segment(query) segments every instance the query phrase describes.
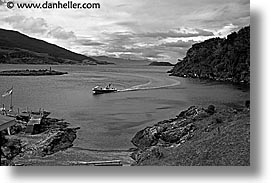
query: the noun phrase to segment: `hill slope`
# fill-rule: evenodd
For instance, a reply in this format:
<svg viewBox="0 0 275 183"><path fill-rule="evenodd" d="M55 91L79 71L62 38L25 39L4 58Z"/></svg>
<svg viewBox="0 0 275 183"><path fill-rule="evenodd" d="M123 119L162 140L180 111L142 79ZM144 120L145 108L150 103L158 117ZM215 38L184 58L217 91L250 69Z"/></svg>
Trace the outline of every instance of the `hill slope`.
<svg viewBox="0 0 275 183"><path fill-rule="evenodd" d="M210 39L200 43L194 44L187 52L185 57L177 63L171 71L171 75L183 77L194 77L210 79L225 81L229 81L235 83L250 83L250 26L243 28L237 32L234 32L228 35L226 39L216 38Z"/></svg>
<svg viewBox="0 0 275 183"><path fill-rule="evenodd" d="M73 52L53 44L51 44L41 40L29 37L19 32L10 30L0 29L0 63L40 63L44 63L48 64L53 63L80 63L84 60L91 62L96 62L96 60L92 58L79 54ZM92 63L95 64L97 63Z"/></svg>
<svg viewBox="0 0 275 183"><path fill-rule="evenodd" d="M250 111L249 106L235 105L228 107L218 108L216 109L212 104L206 109L200 107L192 106L182 112L175 118L167 120L161 121L153 126L148 127L136 133L131 142L137 147L136 151L130 156L136 161L135 165L144 166L229 166L250 166Z"/></svg>

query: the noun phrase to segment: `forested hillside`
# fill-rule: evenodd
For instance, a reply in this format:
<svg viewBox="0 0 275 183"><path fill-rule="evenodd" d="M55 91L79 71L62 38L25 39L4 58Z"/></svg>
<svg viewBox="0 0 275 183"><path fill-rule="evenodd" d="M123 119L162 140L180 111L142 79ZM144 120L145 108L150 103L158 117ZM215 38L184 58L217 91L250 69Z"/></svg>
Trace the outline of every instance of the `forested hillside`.
<svg viewBox="0 0 275 183"><path fill-rule="evenodd" d="M210 79L224 81L229 81L235 83L241 83L250 84L250 26L248 26L243 28L237 32L234 32L227 36L227 38L216 38L210 39L200 43L195 44L187 51L186 56L175 65L171 71L169 71L171 75L183 77L192 77Z"/></svg>

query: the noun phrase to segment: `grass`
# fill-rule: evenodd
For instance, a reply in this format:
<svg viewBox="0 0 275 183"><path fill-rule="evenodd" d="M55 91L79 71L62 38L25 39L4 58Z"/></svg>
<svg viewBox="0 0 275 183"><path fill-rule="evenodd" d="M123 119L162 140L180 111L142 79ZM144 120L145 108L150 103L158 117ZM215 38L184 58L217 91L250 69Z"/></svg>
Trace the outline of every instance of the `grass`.
<svg viewBox="0 0 275 183"><path fill-rule="evenodd" d="M207 118L194 122L197 129L194 133L194 135L191 139L180 145L178 147L160 148L161 156L149 155L138 162L137 165L146 166L146 165L155 166L250 166L250 114L249 110L245 109L243 111L239 111L228 109L222 109L217 113Z"/></svg>

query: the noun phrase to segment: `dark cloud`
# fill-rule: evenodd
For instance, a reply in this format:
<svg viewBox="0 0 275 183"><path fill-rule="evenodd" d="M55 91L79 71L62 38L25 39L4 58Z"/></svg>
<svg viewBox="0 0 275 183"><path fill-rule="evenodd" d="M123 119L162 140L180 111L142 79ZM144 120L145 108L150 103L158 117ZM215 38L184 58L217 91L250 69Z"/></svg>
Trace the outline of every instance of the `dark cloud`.
<svg viewBox="0 0 275 183"><path fill-rule="evenodd" d="M76 42L76 43L81 45L84 46L97 46L106 45L104 43L98 42L88 39L78 39Z"/></svg>
<svg viewBox="0 0 275 183"><path fill-rule="evenodd" d="M159 55L163 53L164 52L154 49L144 49L142 52L142 56L146 58L163 58L163 56Z"/></svg>
<svg viewBox="0 0 275 183"><path fill-rule="evenodd" d="M178 42L169 42L161 44L161 46L168 47L180 47L187 48L191 47L192 44L197 43L194 41L187 41L187 42L180 40L176 41Z"/></svg>

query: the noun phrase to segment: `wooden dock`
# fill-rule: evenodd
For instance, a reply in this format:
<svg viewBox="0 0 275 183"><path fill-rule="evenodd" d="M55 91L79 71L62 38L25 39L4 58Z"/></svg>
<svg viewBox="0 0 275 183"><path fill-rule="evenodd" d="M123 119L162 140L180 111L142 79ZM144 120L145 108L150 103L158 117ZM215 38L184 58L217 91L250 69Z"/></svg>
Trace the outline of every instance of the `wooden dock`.
<svg viewBox="0 0 275 183"><path fill-rule="evenodd" d="M84 166L82 165L91 166L123 166L123 163L122 165L121 160L110 160L108 161L94 161L88 162L82 161L78 161L70 162L74 165L80 165Z"/></svg>

